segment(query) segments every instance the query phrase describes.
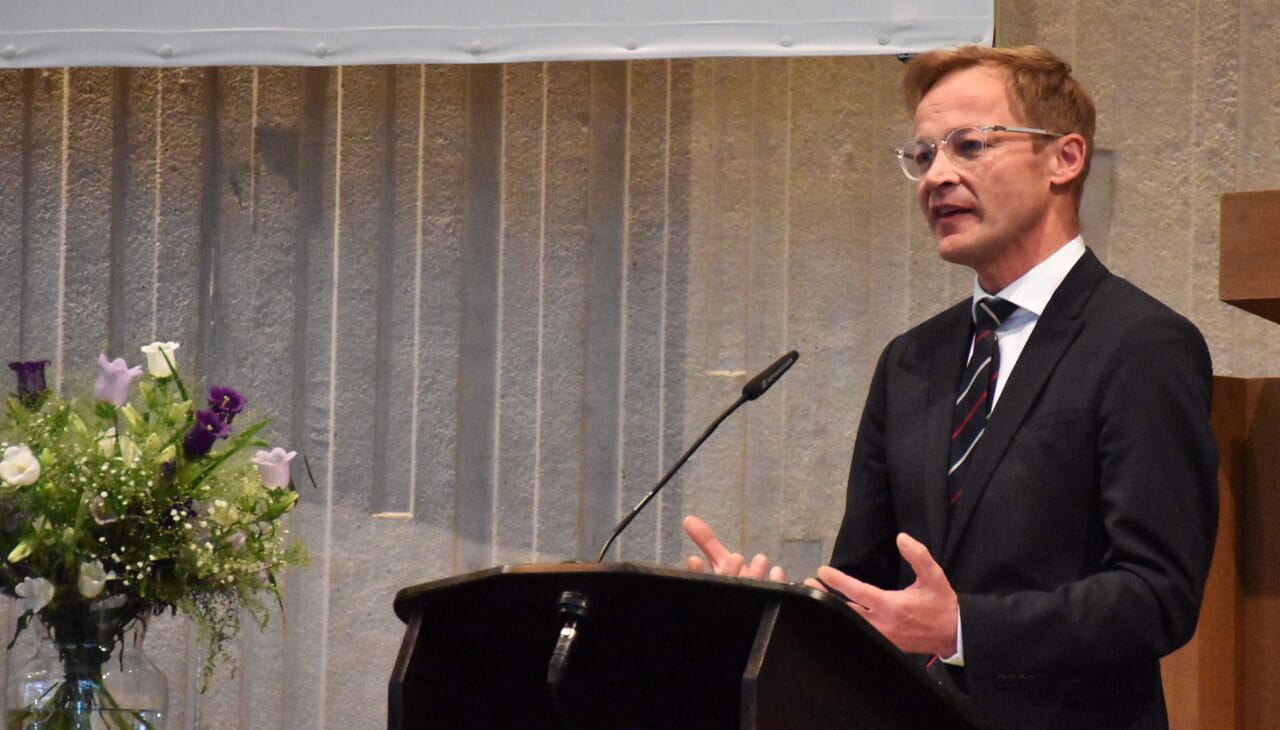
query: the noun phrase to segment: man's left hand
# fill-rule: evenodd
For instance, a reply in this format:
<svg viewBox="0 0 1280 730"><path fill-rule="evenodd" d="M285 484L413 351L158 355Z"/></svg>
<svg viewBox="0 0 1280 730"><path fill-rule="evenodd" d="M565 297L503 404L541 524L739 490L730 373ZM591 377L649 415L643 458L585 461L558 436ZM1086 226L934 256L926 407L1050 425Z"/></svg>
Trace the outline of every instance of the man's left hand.
<svg viewBox="0 0 1280 730"><path fill-rule="evenodd" d="M817 571L817 580L809 579L805 585L825 590L823 583L849 599L849 605L902 651L910 653L931 654L947 657L955 655L957 648L958 599L943 571L924 545L905 533L899 533L896 541L899 552L914 571L917 580L903 590L883 590L859 580L829 566L824 566Z"/></svg>

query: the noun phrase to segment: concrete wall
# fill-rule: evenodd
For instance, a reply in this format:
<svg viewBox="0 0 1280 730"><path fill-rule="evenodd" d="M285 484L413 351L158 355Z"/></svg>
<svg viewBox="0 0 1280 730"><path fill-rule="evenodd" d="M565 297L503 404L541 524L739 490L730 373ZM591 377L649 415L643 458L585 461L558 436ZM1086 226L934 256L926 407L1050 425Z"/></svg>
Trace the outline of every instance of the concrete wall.
<svg viewBox="0 0 1280 730"><path fill-rule="evenodd" d="M635 502L753 373L793 346L802 358L783 383L727 424L619 543L618 558L673 565L691 548L678 530L683 513L701 513L734 545L779 555L798 577L824 560L840 516L849 450L874 359L890 336L968 293L969 274L939 262L889 150L908 130L898 93L902 67L892 58L797 58L413 67L0 70L0 262L0 354L6 359L49 357L60 382L84 382L100 349L121 356L158 337L182 341L181 362L279 414L275 436L308 456L319 488L306 488L292 531L311 548L313 566L287 576L287 620L242 635L239 668L199 695L191 630L181 619L155 621L147 645L173 682L171 728L356 728L384 724L386 683L402 629L390 606L396 588L494 564L592 557L620 512ZM1251 376L1274 374L1280 364L1280 328L1217 302L1217 206L1222 191L1280 188L1280 7L1272 1L1133 3L1009 0L997 7L998 44L1045 43L1072 62L1100 103L1099 160L1086 205L1086 235L1110 266L1194 319L1208 335L1218 373ZM25 640L2 663L11 671L28 652Z"/></svg>

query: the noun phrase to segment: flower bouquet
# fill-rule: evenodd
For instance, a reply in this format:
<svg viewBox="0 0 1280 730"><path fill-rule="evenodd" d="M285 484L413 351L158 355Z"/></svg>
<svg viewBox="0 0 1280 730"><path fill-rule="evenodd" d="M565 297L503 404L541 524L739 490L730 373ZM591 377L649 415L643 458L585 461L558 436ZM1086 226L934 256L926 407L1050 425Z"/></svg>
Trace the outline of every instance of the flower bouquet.
<svg viewBox="0 0 1280 730"><path fill-rule="evenodd" d="M102 355L92 397L64 397L45 388L44 361L10 364L18 374L18 392L7 399L7 413L0 423L0 590L22 601L14 639L37 618L56 648L63 676L9 710L8 728L159 728L155 715L119 703L102 679L121 659L108 657L123 647L126 631L152 615L181 612L193 618L204 654L203 678L206 686L217 658L230 658L225 644L238 633L242 606L264 626L268 618L266 596L281 601L277 578L285 568L306 562L301 545L287 545L282 519L298 501L289 466L294 453L267 447L257 436L267 421L232 430L246 400L232 388L212 386L206 403L197 404L174 366L177 343L154 343L143 348L147 370Z"/></svg>

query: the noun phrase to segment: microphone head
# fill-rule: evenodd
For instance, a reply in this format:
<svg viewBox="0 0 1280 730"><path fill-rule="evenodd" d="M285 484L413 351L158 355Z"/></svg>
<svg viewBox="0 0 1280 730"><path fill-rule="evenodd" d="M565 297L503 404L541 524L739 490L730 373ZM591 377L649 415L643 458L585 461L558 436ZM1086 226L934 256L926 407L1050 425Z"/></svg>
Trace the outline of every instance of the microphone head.
<svg viewBox="0 0 1280 730"><path fill-rule="evenodd" d="M798 351L792 350L781 357L745 384L742 390L742 396L747 400L754 400L768 390L799 358Z"/></svg>

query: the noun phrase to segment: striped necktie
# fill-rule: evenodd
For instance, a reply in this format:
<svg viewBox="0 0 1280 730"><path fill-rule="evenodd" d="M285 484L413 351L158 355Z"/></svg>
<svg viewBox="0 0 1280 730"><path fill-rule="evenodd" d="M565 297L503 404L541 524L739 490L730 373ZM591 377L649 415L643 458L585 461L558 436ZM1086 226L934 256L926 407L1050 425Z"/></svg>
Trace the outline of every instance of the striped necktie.
<svg viewBox="0 0 1280 730"><path fill-rule="evenodd" d="M994 394L999 368L999 351L995 332L999 325L1018 308L1014 303L995 298L984 298L974 307L975 327L972 353L962 376L954 409L951 438L948 477L950 503L952 510L962 497L963 475L970 455L983 435Z"/></svg>

